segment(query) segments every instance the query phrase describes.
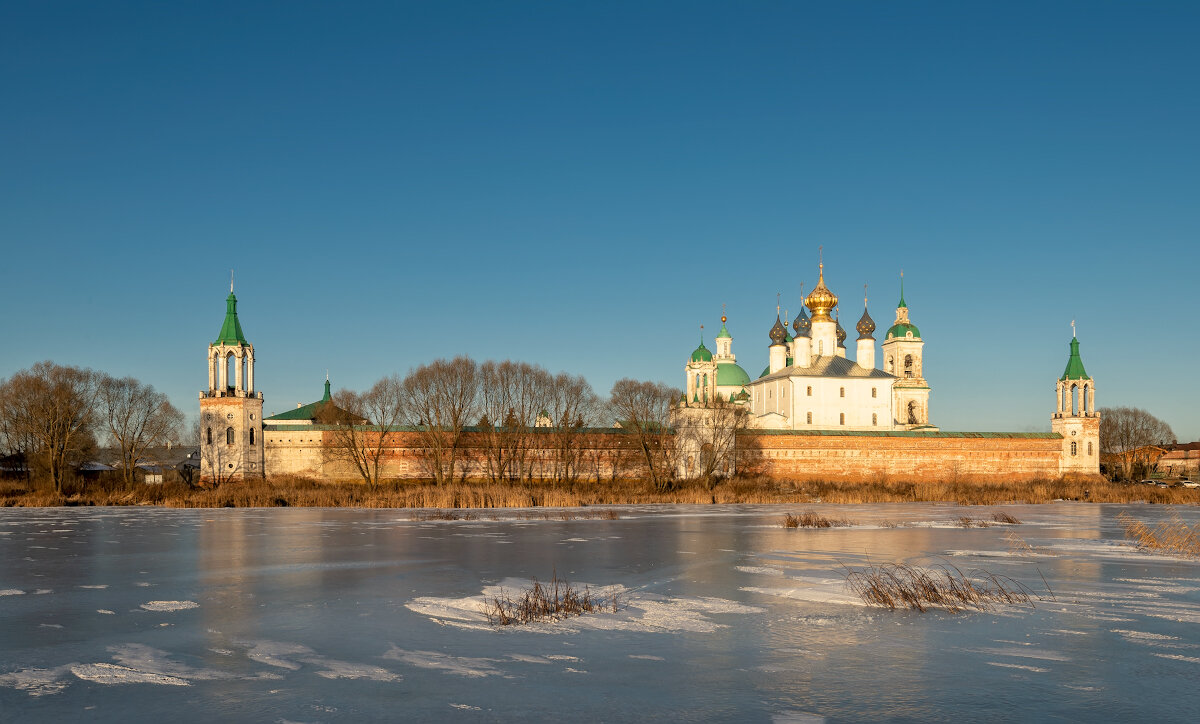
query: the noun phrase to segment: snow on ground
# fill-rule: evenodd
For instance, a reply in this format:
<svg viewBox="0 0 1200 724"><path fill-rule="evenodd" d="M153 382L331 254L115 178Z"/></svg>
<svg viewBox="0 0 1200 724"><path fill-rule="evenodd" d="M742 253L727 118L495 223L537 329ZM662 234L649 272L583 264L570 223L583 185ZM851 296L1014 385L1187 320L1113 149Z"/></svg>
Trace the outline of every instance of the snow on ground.
<svg viewBox="0 0 1200 724"><path fill-rule="evenodd" d="M161 612L168 612L198 608L198 603L191 601L151 601L141 605L142 608L148 611Z"/></svg>

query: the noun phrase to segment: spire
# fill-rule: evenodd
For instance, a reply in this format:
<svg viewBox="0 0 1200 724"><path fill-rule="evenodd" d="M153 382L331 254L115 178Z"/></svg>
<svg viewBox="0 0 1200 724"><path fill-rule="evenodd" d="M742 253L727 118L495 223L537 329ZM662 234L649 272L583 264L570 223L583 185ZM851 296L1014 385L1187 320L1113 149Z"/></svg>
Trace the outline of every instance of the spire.
<svg viewBox="0 0 1200 724"><path fill-rule="evenodd" d="M227 299L227 309L226 316L218 336L213 344L236 345L249 345L245 338L237 314L237 300L232 290L232 279L231 281L231 291Z"/></svg>
<svg viewBox="0 0 1200 724"><path fill-rule="evenodd" d="M777 316L776 321L769 332L769 336L771 340L772 346L784 344L787 334L786 330L783 325L778 315Z"/></svg>
<svg viewBox="0 0 1200 724"><path fill-rule="evenodd" d="M900 300L897 308L908 308L904 298L904 274L902 269L900 272Z"/></svg>
<svg viewBox="0 0 1200 724"><path fill-rule="evenodd" d="M811 322L805 313L803 303L792 325L796 337L806 337L810 336ZM803 286L801 283L801 300L804 301Z"/></svg>
<svg viewBox="0 0 1200 724"><path fill-rule="evenodd" d="M726 324L727 318L724 313L724 304L723 307L723 313L721 319L722 327L717 335L717 339L727 338L731 338L731 334L727 331Z"/></svg>
<svg viewBox="0 0 1200 724"><path fill-rule="evenodd" d="M831 321L829 315L830 310L837 306L838 298L826 287L823 277L823 259L819 265L819 280L812 292L805 300L805 304L812 313L812 321Z"/></svg>
<svg viewBox="0 0 1200 724"><path fill-rule="evenodd" d="M326 378L324 385L324 394L321 402L327 402L331 401L331 384L329 379L328 370Z"/></svg>
<svg viewBox="0 0 1200 724"><path fill-rule="evenodd" d="M1079 352L1079 342L1077 338L1073 336L1070 345L1070 354L1067 365L1063 374L1060 378L1060 381L1073 380L1085 380L1090 379L1084 368Z"/></svg>
<svg viewBox="0 0 1200 724"><path fill-rule="evenodd" d="M868 311L867 285L864 284L864 313L856 325L856 328L860 335L858 340L868 339L872 339L871 334L875 331L876 326Z"/></svg>

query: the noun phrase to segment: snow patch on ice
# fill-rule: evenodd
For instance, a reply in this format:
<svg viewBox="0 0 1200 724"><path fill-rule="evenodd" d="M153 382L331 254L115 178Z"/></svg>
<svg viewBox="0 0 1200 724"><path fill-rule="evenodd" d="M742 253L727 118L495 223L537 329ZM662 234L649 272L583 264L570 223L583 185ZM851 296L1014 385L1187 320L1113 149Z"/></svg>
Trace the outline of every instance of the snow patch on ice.
<svg viewBox="0 0 1200 724"><path fill-rule="evenodd" d="M663 657L653 655L643 654L630 654L628 657L632 659L644 660L657 661L666 661Z"/></svg>
<svg viewBox="0 0 1200 724"><path fill-rule="evenodd" d="M80 585L77 587L83 589L100 590L109 588L108 584L93 584L89 585Z"/></svg>
<svg viewBox="0 0 1200 724"><path fill-rule="evenodd" d="M1009 668L1022 670L1039 673L1046 673L1050 670L1034 666L999 662L984 662L989 665L999 667Z"/></svg>
<svg viewBox="0 0 1200 724"><path fill-rule="evenodd" d="M306 659L305 662L321 666L322 670L315 672L319 676L329 679L364 679L376 681L397 681L401 679L400 675L383 668L375 666L314 657L313 659Z"/></svg>
<svg viewBox="0 0 1200 724"><path fill-rule="evenodd" d="M1153 655L1170 660L1182 661L1191 663L1200 664L1200 658L1186 656L1175 654L1156 653Z"/></svg>
<svg viewBox="0 0 1200 724"><path fill-rule="evenodd" d="M974 650L980 653L993 656L1004 656L1024 658L1029 658L1050 661L1070 661L1068 657L1060 653L1040 649L1024 648L983 648Z"/></svg>
<svg viewBox="0 0 1200 724"><path fill-rule="evenodd" d="M115 615L115 612L111 610L103 609L97 609L97 613L108 615Z"/></svg>
<svg viewBox="0 0 1200 724"><path fill-rule="evenodd" d="M198 608L198 604L191 601L151 601L141 605L142 608L148 611L161 612L170 612Z"/></svg>
<svg viewBox="0 0 1200 724"><path fill-rule="evenodd" d="M1180 637L1138 631L1119 629L1111 629L1111 633L1116 633L1129 640L1134 641L1177 641Z"/></svg>
<svg viewBox="0 0 1200 724"><path fill-rule="evenodd" d="M746 573L770 576L775 577L780 577L784 575L784 571L780 569L768 567L756 566L736 566L735 569L741 572Z"/></svg>
<svg viewBox="0 0 1200 724"><path fill-rule="evenodd" d="M29 668L0 675L0 685L18 690L25 691L28 695L36 697L59 693L69 685L68 675L75 663L53 668Z"/></svg>
<svg viewBox="0 0 1200 724"><path fill-rule="evenodd" d="M464 704L450 703L449 706L456 709L474 711L483 711L480 707Z"/></svg>
<svg viewBox="0 0 1200 724"><path fill-rule="evenodd" d="M78 678L96 683L109 685L145 683L162 685L183 686L190 685L187 681L176 677L143 671L127 667L102 662L90 664L78 664L70 666L70 671Z"/></svg>
<svg viewBox="0 0 1200 724"><path fill-rule="evenodd" d="M438 652L428 651L405 650L393 645L389 651L383 654L383 658L397 660L421 668L444 671L448 673L471 678L479 678L503 674L493 664L496 660L481 658L458 657Z"/></svg>
<svg viewBox="0 0 1200 724"><path fill-rule="evenodd" d="M0 592L0 596L24 595L25 591L17 589L2 589Z"/></svg>

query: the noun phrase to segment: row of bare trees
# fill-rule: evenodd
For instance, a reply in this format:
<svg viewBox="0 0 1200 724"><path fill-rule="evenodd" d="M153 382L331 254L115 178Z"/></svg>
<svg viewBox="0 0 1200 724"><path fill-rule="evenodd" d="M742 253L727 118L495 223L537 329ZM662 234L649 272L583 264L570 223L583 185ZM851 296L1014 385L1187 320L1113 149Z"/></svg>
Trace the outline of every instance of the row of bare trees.
<svg viewBox="0 0 1200 724"><path fill-rule="evenodd" d="M45 474L60 494L69 475L102 442L120 451L120 465L126 483L132 483L137 464L144 462L149 449L178 439L184 416L154 387L129 377L117 378L101 372L43 361L0 382L0 444L6 455L22 460L25 465Z"/></svg>
<svg viewBox="0 0 1200 724"><path fill-rule="evenodd" d="M683 436L675 434L672 416L681 391L664 384L624 379L615 382L608 400L601 399L583 377L552 373L537 365L511 361L478 363L464 355L419 366L402 378L392 374L362 392L339 390L318 421L334 426L324 449L325 462L337 462L356 472L367 484L376 485L383 479L388 452L399 444L389 431L402 427L418 441L424 473L440 485L469 475L497 482L521 482L542 478L565 483L588 479L598 480L606 473L615 478L621 469L636 469L660 489L670 488L679 476ZM744 427L744 414L731 408L710 414L715 424L688 427L688 441L697 450L707 450L693 470L709 478L726 465L720 452L732 450L737 429ZM612 428L615 423L623 433L600 445L591 429ZM471 435L470 451L464 442Z"/></svg>
<svg viewBox="0 0 1200 724"><path fill-rule="evenodd" d="M1135 473L1146 474L1155 456L1151 456L1146 449L1151 446L1160 447L1177 443L1176 435L1168 424L1143 409L1127 407L1099 408L1100 418L1100 454L1119 458L1120 475L1125 479L1131 479Z"/></svg>

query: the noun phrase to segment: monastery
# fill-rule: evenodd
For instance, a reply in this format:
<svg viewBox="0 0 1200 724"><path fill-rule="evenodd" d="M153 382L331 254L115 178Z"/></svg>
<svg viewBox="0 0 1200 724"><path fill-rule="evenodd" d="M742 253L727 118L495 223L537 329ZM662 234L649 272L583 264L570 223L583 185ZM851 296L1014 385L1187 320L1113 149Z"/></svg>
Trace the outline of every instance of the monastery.
<svg viewBox="0 0 1200 724"><path fill-rule="evenodd" d="M703 456L712 452L694 432L712 428L722 406L746 410L746 428L730 438L735 448L720 473L748 472L788 480L861 481L950 481L1027 480L1099 475L1099 415L1095 412L1094 381L1084 370L1077 338L1071 338L1067 366L1058 380L1048 433L946 432L931 423L929 384L923 373L924 341L901 292L894 319L881 344L882 368L876 366L875 325L866 308L855 327L858 334L854 361L847 358L846 333L835 315L839 299L824 283L824 264L820 264L818 281L789 330L778 314L769 332L768 365L753 381L737 362L724 315L713 353L702 342L685 364L686 390L673 415L680 475L696 475ZM220 332L207 351L208 387L201 394L201 481L224 482L282 474L351 481L356 476L328 454L337 427L323 422L321 412L333 403L327 379L322 399L264 419L263 393L256 388L255 350L243 334L232 286ZM615 427L587 429L581 443L594 480L638 475L635 435ZM413 428L369 429L386 437L384 479L427 479L418 433ZM462 440L464 466L459 477L472 477L472 460L481 458L482 432L468 428ZM548 441L533 453L550 455L552 428L538 428Z"/></svg>

